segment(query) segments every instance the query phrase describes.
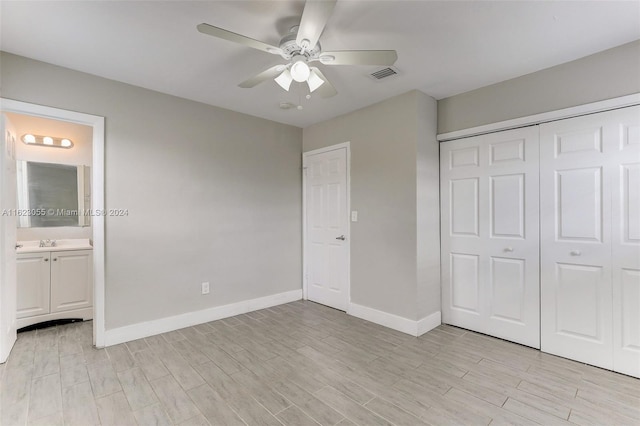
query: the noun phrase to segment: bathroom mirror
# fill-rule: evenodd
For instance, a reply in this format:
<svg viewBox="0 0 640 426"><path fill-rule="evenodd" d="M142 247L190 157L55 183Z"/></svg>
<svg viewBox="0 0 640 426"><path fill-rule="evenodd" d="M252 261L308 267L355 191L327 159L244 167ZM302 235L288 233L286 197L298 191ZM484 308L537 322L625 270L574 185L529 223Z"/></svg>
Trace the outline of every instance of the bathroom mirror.
<svg viewBox="0 0 640 426"><path fill-rule="evenodd" d="M90 194L89 171L90 167L25 161L17 161L18 227L32 227L89 226L89 215L84 213L90 209Z"/></svg>

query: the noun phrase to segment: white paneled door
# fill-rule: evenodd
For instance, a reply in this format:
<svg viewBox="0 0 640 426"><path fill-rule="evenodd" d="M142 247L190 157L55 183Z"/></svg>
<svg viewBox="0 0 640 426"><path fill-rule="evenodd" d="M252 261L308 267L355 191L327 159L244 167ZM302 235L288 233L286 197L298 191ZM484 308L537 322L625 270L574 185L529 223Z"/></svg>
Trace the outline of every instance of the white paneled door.
<svg viewBox="0 0 640 426"><path fill-rule="evenodd" d="M441 144L441 220L443 300L443 322L488 334L537 348L540 348L538 193L538 128L530 127L452 141Z"/></svg>
<svg viewBox="0 0 640 426"><path fill-rule="evenodd" d="M542 347L544 351L637 376L640 370L640 108L634 107L544 124L540 126L541 240L541 273Z"/></svg>
<svg viewBox="0 0 640 426"><path fill-rule="evenodd" d="M614 370L640 378L640 107L634 108L621 110L615 114L616 133L615 131L616 149L613 154L616 168L613 178L612 207L612 250L614 326L613 342Z"/></svg>
<svg viewBox="0 0 640 426"><path fill-rule="evenodd" d="M348 150L346 146L319 152L305 153L304 160L305 192L305 283L307 299L341 310L347 310L349 297L348 285L349 281L348 261L349 257L348 226Z"/></svg>
<svg viewBox="0 0 640 426"><path fill-rule="evenodd" d="M16 254L15 250L17 221L15 213L17 184L16 161L15 157L17 138L15 130L5 114L0 114L0 214L0 263L0 363L6 361L17 337L16 331L17 327L16 308L17 301L16 270Z"/></svg>

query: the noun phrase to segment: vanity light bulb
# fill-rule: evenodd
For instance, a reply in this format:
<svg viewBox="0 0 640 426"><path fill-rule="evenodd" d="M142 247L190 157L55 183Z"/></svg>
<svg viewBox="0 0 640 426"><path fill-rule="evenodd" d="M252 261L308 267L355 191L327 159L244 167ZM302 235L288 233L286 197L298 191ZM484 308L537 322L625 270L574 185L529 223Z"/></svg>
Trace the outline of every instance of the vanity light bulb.
<svg viewBox="0 0 640 426"><path fill-rule="evenodd" d="M25 143L29 143L29 144L37 142L36 141L36 139L34 135L30 134L26 134L23 136L23 140Z"/></svg>
<svg viewBox="0 0 640 426"><path fill-rule="evenodd" d="M53 139L50 137L47 136L43 138L43 143L46 145L53 145Z"/></svg>
<svg viewBox="0 0 640 426"><path fill-rule="evenodd" d="M71 145L71 141L68 139L62 139L61 144L62 147L70 147Z"/></svg>

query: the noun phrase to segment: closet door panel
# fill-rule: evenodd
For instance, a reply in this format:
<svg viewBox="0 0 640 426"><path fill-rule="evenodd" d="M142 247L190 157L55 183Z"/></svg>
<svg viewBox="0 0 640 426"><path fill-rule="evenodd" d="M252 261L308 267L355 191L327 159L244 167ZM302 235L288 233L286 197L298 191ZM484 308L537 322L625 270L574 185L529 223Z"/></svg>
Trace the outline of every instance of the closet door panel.
<svg viewBox="0 0 640 426"><path fill-rule="evenodd" d="M602 167L588 167L564 170L555 170L555 189L556 204L554 209L556 233L555 240L570 243L579 243L588 242L601 243L603 226L603 202L602 198L603 192L603 172Z"/></svg>
<svg viewBox="0 0 640 426"><path fill-rule="evenodd" d="M495 176L489 177L490 193L490 234L491 238L512 238L525 239L525 216L524 212L525 198L525 176L523 172L518 174Z"/></svg>
<svg viewBox="0 0 640 426"><path fill-rule="evenodd" d="M607 343L610 333L607 327L611 325L605 320L609 310L608 305L610 301L608 280L604 273L609 271L598 266L556 262L554 278L556 282L555 292L556 300L556 329L558 334L565 337L593 343L597 345L602 345Z"/></svg>
<svg viewBox="0 0 640 426"><path fill-rule="evenodd" d="M536 128L526 128L442 143L441 150L443 320L448 323L539 348L538 207L538 137Z"/></svg>
<svg viewBox="0 0 640 426"><path fill-rule="evenodd" d="M548 123L540 126L541 286L541 312L542 350L587 363L636 375L640 372L640 338L637 313L640 306L639 292L635 294L634 271L640 272L640 240L634 238L634 227L640 226L637 204L640 196L640 174L633 176L639 163L639 108L633 107Z"/></svg>
<svg viewBox="0 0 640 426"><path fill-rule="evenodd" d="M443 295L447 308L442 312L446 322L477 331L482 319L482 289L484 285L481 270L482 241L480 228L482 219L480 209L481 194L480 159L480 146L472 140L450 144L441 153L441 172L449 178L441 182L441 201L442 211L441 232L448 237L442 240L442 279L447 283Z"/></svg>
<svg viewBox="0 0 640 426"><path fill-rule="evenodd" d="M538 226L539 200L538 181L539 161L538 130L535 126L483 136L486 159L486 183L487 191L484 198L486 215L484 248L486 269L485 308L487 333L499 337L534 347L540 348L539 321L539 231Z"/></svg>
<svg viewBox="0 0 640 426"><path fill-rule="evenodd" d="M490 318L501 320L513 321L523 324L526 320L525 301L525 261L521 259L512 259L500 257L490 257L490 279L491 293Z"/></svg>
<svg viewBox="0 0 640 426"><path fill-rule="evenodd" d="M463 311L468 314L476 315L480 315L480 307L479 298L480 294L479 259L479 255L472 254L450 253L451 279L451 305L453 309Z"/></svg>
<svg viewBox="0 0 640 426"><path fill-rule="evenodd" d="M615 142L615 168L612 199L612 257L613 279L613 321L614 325L613 346L614 370L640 378L640 107L618 110L611 131L611 137Z"/></svg>
<svg viewBox="0 0 640 426"><path fill-rule="evenodd" d="M451 213L451 229L450 231L452 236L466 236L479 237L479 180L476 176L472 178L455 179L450 181Z"/></svg>

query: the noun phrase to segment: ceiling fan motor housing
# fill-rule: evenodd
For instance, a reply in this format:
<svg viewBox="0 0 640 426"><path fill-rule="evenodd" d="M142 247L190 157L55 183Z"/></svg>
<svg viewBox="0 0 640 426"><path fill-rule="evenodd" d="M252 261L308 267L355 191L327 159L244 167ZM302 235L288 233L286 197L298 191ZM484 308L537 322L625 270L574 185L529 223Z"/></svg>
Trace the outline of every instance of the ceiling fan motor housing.
<svg viewBox="0 0 640 426"><path fill-rule="evenodd" d="M289 33L281 39L279 47L282 51L281 55L284 59L289 60L295 56L300 55L302 51L302 47L298 45L296 41L297 33ZM306 49L304 55L308 58L314 59L318 56L321 51L321 47L319 42L311 49Z"/></svg>

